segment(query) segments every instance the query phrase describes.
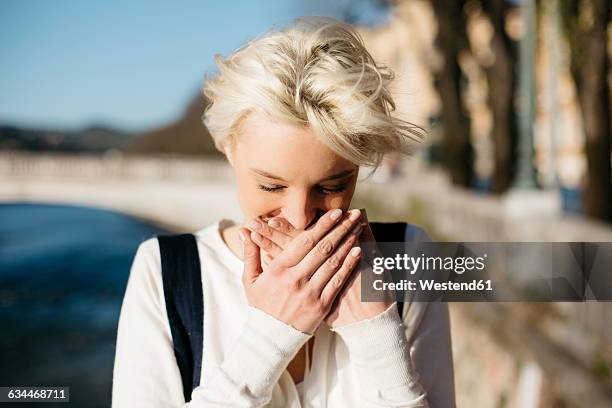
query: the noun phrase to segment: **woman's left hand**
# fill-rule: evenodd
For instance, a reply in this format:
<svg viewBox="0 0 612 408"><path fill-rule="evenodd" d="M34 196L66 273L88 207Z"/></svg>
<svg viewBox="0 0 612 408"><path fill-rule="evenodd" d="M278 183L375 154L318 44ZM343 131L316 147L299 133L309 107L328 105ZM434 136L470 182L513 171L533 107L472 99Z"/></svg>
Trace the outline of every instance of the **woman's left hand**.
<svg viewBox="0 0 612 408"><path fill-rule="evenodd" d="M394 301L361 302L361 273L371 273L370 256L363 256L363 260L354 271L342 290L338 295L330 312L325 319L326 323L333 328L339 327L373 317L384 312ZM259 219L250 220L245 226L255 233L250 235L255 243L265 252L262 261L268 263L282 252L284 248L299 233L284 218L276 217L266 223ZM365 210L361 209L363 230L360 236L361 246L367 248L368 255L376 254L378 250L375 239L368 222Z"/></svg>

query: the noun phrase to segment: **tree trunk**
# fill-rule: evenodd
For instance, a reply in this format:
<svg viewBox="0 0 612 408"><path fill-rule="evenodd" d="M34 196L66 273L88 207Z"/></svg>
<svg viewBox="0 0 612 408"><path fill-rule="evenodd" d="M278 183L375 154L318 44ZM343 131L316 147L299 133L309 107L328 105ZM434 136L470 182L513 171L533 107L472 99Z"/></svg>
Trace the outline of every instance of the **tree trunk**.
<svg viewBox="0 0 612 408"><path fill-rule="evenodd" d="M467 48L465 21L465 15L463 9L465 0L432 0L432 6L438 22L438 31L436 42L444 61L441 68L435 74L436 85L441 101L441 117L444 130L443 153L443 161L450 174L453 184L464 186L470 186L473 178L473 154L470 139L470 131L469 118L463 105L461 89L461 79L462 75L458 60L459 51Z"/></svg>
<svg viewBox="0 0 612 408"><path fill-rule="evenodd" d="M610 119L610 97L607 77L609 69L609 63L607 51L607 27L610 20L611 5L609 0L564 0L562 10L563 19L571 51L571 71L576 85L580 107L581 107L587 159L587 176L584 197L584 207L587 215L607 221L612 221L612 178L610 161L612 132ZM589 11L590 18L579 17L581 13Z"/></svg>
<svg viewBox="0 0 612 408"><path fill-rule="evenodd" d="M491 41L491 45L495 58L493 64L486 69L489 91L489 104L492 111L493 119L492 137L494 144L494 155L495 165L492 182L492 190L499 193L506 191L513 181L516 168L518 133L515 115L514 102L516 83L516 47L505 31L505 18L510 7L506 0L489 0L481 2L483 11L488 15L494 31Z"/></svg>

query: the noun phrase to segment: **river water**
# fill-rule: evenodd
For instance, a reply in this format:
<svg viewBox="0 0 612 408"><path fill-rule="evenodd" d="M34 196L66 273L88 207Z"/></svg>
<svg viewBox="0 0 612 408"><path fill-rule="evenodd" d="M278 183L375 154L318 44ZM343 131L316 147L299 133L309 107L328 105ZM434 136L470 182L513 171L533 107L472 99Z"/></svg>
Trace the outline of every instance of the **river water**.
<svg viewBox="0 0 612 408"><path fill-rule="evenodd" d="M164 231L157 227L118 213L96 209L73 206L17 203L0 205L0 386L69 386L72 406L110 406L112 371L118 317L132 259L139 243Z"/></svg>

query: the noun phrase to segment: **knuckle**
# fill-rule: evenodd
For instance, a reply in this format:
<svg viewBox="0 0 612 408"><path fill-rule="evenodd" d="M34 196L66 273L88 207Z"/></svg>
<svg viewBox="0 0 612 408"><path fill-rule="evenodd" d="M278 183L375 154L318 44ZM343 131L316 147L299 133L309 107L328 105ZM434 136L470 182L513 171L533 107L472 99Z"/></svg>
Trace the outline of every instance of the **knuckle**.
<svg viewBox="0 0 612 408"><path fill-rule="evenodd" d="M333 251L334 247L333 243L329 240L327 239L323 239L317 244L317 248L320 253L324 255L328 255Z"/></svg>
<svg viewBox="0 0 612 408"><path fill-rule="evenodd" d="M332 278L331 283L332 287L335 289L341 286L343 278L341 274L337 274Z"/></svg>
<svg viewBox="0 0 612 408"><path fill-rule="evenodd" d="M314 245L314 241L312 237L308 234L303 234L300 238L299 242L301 246L302 246L307 249L312 249L312 248Z"/></svg>
<svg viewBox="0 0 612 408"><path fill-rule="evenodd" d="M288 291L293 292L298 292L302 286L302 283L300 279L296 279L294 278L292 279L288 279L286 282L286 286Z"/></svg>
<svg viewBox="0 0 612 408"><path fill-rule="evenodd" d="M333 270L336 270L340 267L341 263L341 262L337 255L333 255L328 259L327 263L329 268Z"/></svg>

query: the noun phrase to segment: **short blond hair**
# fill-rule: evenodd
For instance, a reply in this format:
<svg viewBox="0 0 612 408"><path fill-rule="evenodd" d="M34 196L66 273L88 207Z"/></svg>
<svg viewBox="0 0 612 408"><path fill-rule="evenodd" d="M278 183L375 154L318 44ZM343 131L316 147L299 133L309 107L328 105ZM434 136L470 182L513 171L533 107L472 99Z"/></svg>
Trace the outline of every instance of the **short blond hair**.
<svg viewBox="0 0 612 408"><path fill-rule="evenodd" d="M252 110L261 109L274 119L299 126L309 126L321 141L340 156L358 165L377 167L385 154L394 150L410 155L425 134L421 128L394 116L395 105L389 87L394 75L388 67L377 64L366 49L360 36L351 26L330 18L313 17L295 20L293 25L280 31L274 30L249 42L225 59L215 56L219 71L215 76L206 81L203 92L209 103L203 115L203 120L214 140L217 148L223 152L227 143L235 138L241 122Z"/></svg>

